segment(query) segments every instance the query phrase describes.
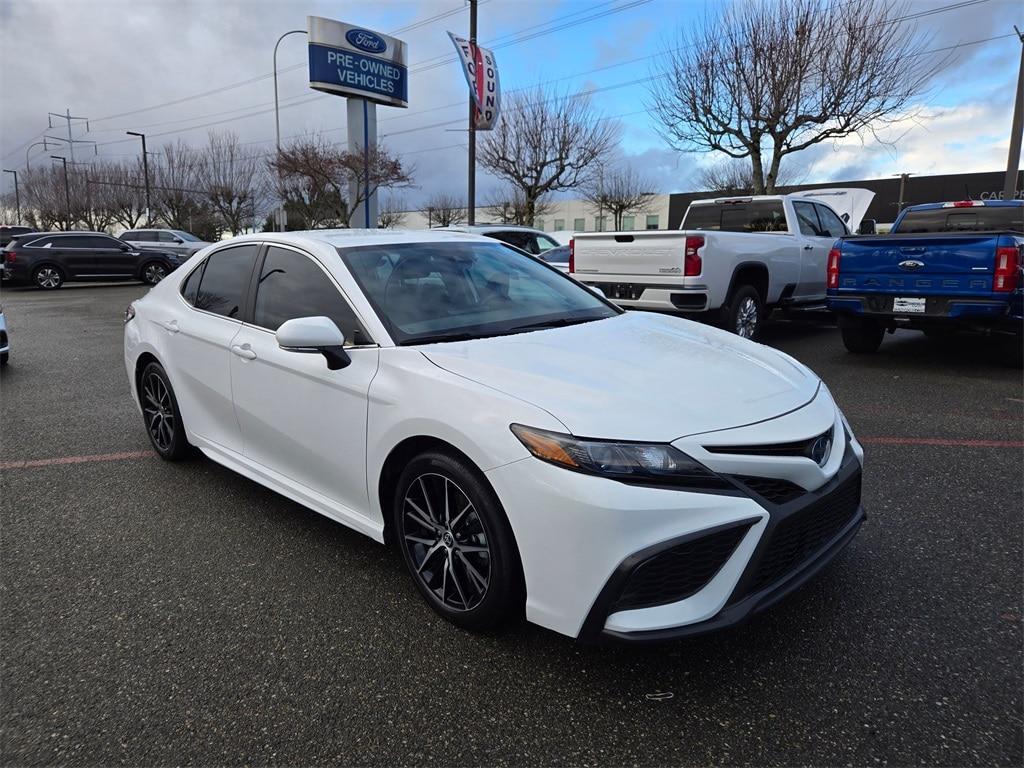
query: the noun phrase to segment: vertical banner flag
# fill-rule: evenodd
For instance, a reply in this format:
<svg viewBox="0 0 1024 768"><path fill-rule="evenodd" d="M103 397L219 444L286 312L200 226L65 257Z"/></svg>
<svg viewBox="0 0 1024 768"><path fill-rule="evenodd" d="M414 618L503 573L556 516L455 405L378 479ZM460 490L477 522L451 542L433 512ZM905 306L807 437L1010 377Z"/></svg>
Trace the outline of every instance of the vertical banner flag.
<svg viewBox="0 0 1024 768"><path fill-rule="evenodd" d="M473 98L474 110L474 127L478 130L489 130L493 128L498 118L500 109L500 90L498 74L495 58L491 51L449 32L450 37L459 54L465 76Z"/></svg>

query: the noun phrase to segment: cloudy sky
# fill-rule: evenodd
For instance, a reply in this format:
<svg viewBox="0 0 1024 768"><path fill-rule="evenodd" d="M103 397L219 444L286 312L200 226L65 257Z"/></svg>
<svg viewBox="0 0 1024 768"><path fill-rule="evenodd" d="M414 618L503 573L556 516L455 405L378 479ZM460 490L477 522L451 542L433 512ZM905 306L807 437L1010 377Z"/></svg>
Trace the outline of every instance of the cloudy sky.
<svg viewBox="0 0 1024 768"><path fill-rule="evenodd" d="M272 0L0 0L0 154L4 168L25 168L27 148L34 162L50 162L42 146L29 147L45 135L67 135L65 122L47 130L47 113L66 111L90 120L73 124L74 137L97 142L100 157L137 157L140 146L125 130L145 131L153 148L180 139L200 145L211 130L230 130L259 151L271 151L274 139L272 48L282 31L304 28L306 14L329 16L385 32L397 31L408 43L412 70L409 109L379 108L379 130L387 144L415 167L417 187L404 195L411 207L433 191L465 191L465 87L446 30L465 34L469 14L464 0L342 2ZM693 190L696 170L709 157L668 150L643 106L654 56L680 27L699 22L709 6L702 0L613 0L606 2L480 0L479 40L494 47L505 91L553 81L565 91L600 90L592 97L598 110L622 122L622 155L665 192ZM934 11L911 22L926 39L927 50L956 48L955 59L922 99L917 117L887 129L884 142L855 138L813 147L799 160L807 182L880 177L904 171L920 174L1003 169L1005 163L1020 48L1012 24L1024 27L1024 3L1019 0L926 0L908 4L909 13ZM295 35L282 42L279 56L282 134L285 138L315 132L336 140L345 140L344 101L308 89L304 37ZM96 157L90 144L75 147L79 157ZM494 182L480 175L484 193Z"/></svg>

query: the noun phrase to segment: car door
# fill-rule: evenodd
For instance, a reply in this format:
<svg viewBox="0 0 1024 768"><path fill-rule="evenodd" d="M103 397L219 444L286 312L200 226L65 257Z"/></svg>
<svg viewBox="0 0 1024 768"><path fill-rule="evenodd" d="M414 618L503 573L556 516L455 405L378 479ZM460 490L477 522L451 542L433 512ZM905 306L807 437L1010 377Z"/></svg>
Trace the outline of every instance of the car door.
<svg viewBox="0 0 1024 768"><path fill-rule="evenodd" d="M357 514L365 515L368 509L365 451L369 385L378 368L378 347L370 343L363 327L332 277L313 256L292 247L269 245L254 282L251 322L247 322L232 343L231 373L236 415L243 434L245 457ZM336 322L350 344L359 331L360 346L347 346L352 363L341 370L329 370L323 355L281 350L274 333L285 320L310 316L327 316Z"/></svg>
<svg viewBox="0 0 1024 768"><path fill-rule="evenodd" d="M94 276L99 277L122 278L135 276L138 272L139 260L137 249L119 239L104 235L97 234L80 236L86 243L93 256L94 262Z"/></svg>
<svg viewBox="0 0 1024 768"><path fill-rule="evenodd" d="M76 235L70 234L53 237L48 245L42 246L48 251L45 256L47 261L53 261L64 270L67 279L92 277L96 274L97 268L96 260L88 235Z"/></svg>
<svg viewBox="0 0 1024 768"><path fill-rule="evenodd" d="M231 394L231 345L242 327L241 320L248 296L249 284L260 248L259 243L247 243L223 248L211 254L183 280L180 291L154 319L162 329L163 343L167 351L163 358L178 400L183 419L190 431L215 447L241 454L244 450Z"/></svg>
<svg viewBox="0 0 1024 768"><path fill-rule="evenodd" d="M824 299L827 261L828 254L834 241L822 227L818 217L818 206L808 201L793 201L793 208L799 226L801 255L800 260L800 276L798 285L793 296L805 300Z"/></svg>

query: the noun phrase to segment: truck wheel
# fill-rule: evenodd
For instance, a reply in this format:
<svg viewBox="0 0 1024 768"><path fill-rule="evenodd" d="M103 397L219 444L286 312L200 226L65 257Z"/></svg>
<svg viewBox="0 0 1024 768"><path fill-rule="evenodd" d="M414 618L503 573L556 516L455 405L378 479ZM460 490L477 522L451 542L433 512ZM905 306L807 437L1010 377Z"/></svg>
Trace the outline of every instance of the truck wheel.
<svg viewBox="0 0 1024 768"><path fill-rule="evenodd" d="M764 321L766 317L764 305L759 293L753 286L743 285L736 289L726 311L726 329L744 338L755 340L759 338Z"/></svg>
<svg viewBox="0 0 1024 768"><path fill-rule="evenodd" d="M885 333L885 328L872 323L862 321L858 323L841 324L841 331L843 343L849 352L859 354L875 353L879 348Z"/></svg>

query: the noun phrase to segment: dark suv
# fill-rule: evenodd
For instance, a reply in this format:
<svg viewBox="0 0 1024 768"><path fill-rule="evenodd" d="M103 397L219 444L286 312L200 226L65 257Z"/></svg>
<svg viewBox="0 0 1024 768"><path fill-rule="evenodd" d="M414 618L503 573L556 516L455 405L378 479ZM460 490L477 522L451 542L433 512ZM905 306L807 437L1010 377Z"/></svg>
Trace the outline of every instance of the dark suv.
<svg viewBox="0 0 1024 768"><path fill-rule="evenodd" d="M11 240L2 252L5 279L11 282L33 284L42 289L57 289L66 281L91 281L138 280L153 286L187 259L171 252L155 249L138 248L106 234L94 232L48 232L22 235Z"/></svg>

